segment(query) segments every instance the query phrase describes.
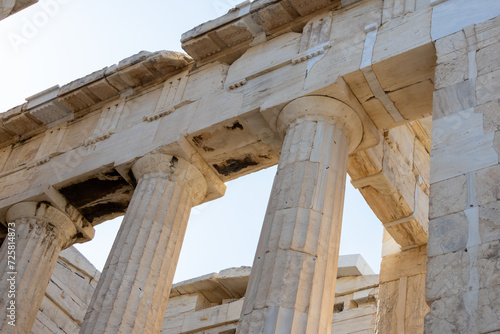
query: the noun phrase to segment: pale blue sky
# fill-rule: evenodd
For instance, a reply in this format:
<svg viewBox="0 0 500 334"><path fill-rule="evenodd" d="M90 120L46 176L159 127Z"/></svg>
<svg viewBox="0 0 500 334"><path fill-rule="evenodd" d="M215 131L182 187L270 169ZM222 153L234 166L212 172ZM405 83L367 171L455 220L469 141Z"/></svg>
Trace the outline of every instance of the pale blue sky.
<svg viewBox="0 0 500 334"><path fill-rule="evenodd" d="M186 0L182 1L164 0L41 0L37 4L0 22L0 112L5 111L24 102L25 98L57 84L61 85L115 63L143 50L151 51L166 50L182 51L179 40L182 33L208 20L219 17L241 0ZM228 188L224 198L193 208L174 281L180 281L230 267L251 266L275 172L275 167L227 183ZM379 271L382 236L381 224L371 211L360 194L348 184L347 188L341 246L341 254L361 253L375 271ZM77 246L96 267L101 270L120 224L121 218L97 226L95 239L87 244Z"/></svg>

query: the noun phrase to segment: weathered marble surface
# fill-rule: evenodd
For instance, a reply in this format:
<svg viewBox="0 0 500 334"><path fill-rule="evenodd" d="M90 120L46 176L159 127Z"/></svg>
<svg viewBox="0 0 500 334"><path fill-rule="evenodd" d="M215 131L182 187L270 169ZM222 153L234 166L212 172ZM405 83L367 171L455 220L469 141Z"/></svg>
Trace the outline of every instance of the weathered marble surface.
<svg viewBox="0 0 500 334"><path fill-rule="evenodd" d="M147 155L139 160L131 167L138 184L111 251L82 325L81 333L154 333L160 331L167 303L191 208L199 203L206 197L207 183L200 171L186 161L170 155L157 153Z"/></svg>
<svg viewBox="0 0 500 334"><path fill-rule="evenodd" d="M29 333L34 324L48 284L61 250L69 244L70 245L78 232L69 216L46 203L34 202L22 202L11 207L7 213L7 220L10 224L11 229L10 242L4 242L0 250L1 263L0 268L1 275L0 288L0 301L1 309L6 310L14 304L14 317L10 318L10 313L4 312L0 321L0 329L2 333L10 333L14 334Z"/></svg>
<svg viewBox="0 0 500 334"><path fill-rule="evenodd" d="M409 249L403 249L393 242L393 238L384 230L383 256L380 270L379 303L377 312L376 333L422 333L424 326L424 316L430 310L426 303L426 291L425 286L426 272L427 252L425 246L417 247Z"/></svg>
<svg viewBox="0 0 500 334"><path fill-rule="evenodd" d="M205 333L216 334L230 332L235 329L238 323L244 299L243 300L250 273L251 267L225 269L218 273L209 274L174 284L171 291L161 330L161 334ZM46 334L62 333L75 334L79 333L84 315L101 274L74 248L69 248L61 253L31 334ZM363 258L359 255L340 256L339 273L345 273L337 277L336 292L336 308L333 315L332 331L336 333L347 334L355 330L373 332L376 318L378 294L378 275L360 274L364 272L370 272L371 268L365 266ZM352 264L353 257L357 259L356 264ZM359 274L350 275L354 272Z"/></svg>
<svg viewBox="0 0 500 334"><path fill-rule="evenodd" d="M238 329L240 333L264 332L269 333L295 332L308 333L326 333L330 332L337 270L342 211L345 188L348 152L356 149L361 140L362 126L360 119L350 107L336 100L318 96L311 96L295 100L284 108L279 115L277 127L284 139L284 144L273 188L255 258Z"/></svg>
<svg viewBox="0 0 500 334"><path fill-rule="evenodd" d="M100 274L94 266L81 254L74 247L70 247L60 253L43 300L37 315L35 323L31 331L32 334L50 334L62 332L69 333L78 333L84 318L87 309L100 276Z"/></svg>
<svg viewBox="0 0 500 334"><path fill-rule="evenodd" d="M498 186L500 179L498 141L499 118L498 93L499 81L497 73L500 68L496 51L500 46L500 35L497 2L484 1L489 7L481 7L482 2L474 2L474 8L462 1L446 1L435 7L434 17L454 15L450 25L444 24L432 32L440 38L436 42L438 57L433 123L431 167L430 215L426 293L426 298L432 309L426 317L424 333L491 333L500 331L496 295L499 287L498 272L500 257L499 243Z"/></svg>

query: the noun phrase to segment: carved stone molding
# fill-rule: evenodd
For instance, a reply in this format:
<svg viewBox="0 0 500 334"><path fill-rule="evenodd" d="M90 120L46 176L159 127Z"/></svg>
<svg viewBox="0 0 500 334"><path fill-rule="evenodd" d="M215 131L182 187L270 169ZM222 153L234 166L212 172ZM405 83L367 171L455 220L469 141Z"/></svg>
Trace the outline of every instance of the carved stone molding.
<svg viewBox="0 0 500 334"><path fill-rule="evenodd" d="M51 230L58 239L63 248L72 244L77 233L77 229L71 219L65 214L47 203L41 202L21 202L10 207L6 214L6 220L9 222L19 221L34 224L44 229Z"/></svg>

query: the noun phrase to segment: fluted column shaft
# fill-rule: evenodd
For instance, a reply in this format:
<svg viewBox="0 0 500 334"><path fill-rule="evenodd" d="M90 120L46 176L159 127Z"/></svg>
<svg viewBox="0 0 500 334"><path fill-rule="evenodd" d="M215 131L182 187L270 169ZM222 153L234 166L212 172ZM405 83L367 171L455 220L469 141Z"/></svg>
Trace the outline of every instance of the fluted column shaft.
<svg viewBox="0 0 500 334"><path fill-rule="evenodd" d="M187 223L192 206L199 204L206 194L206 182L200 171L186 161L164 154L150 154L138 160L132 169L138 183L92 299L80 333L127 333L160 333L172 283Z"/></svg>
<svg viewBox="0 0 500 334"><path fill-rule="evenodd" d="M292 102L284 108L278 119L278 129L285 134L283 147L249 282L239 326L238 333L290 333L305 334L330 333L334 302L335 287L348 155L349 149L359 145L361 124L355 113L345 104L327 97L305 97Z"/></svg>
<svg viewBox="0 0 500 334"><path fill-rule="evenodd" d="M0 249L0 314L2 315L0 323L0 332L12 334L17 333L21 334L30 333L34 323L47 286L62 248L70 243L72 238L76 237L76 229L70 218L60 211L45 203L24 202L15 205L8 210L6 218L10 233Z"/></svg>

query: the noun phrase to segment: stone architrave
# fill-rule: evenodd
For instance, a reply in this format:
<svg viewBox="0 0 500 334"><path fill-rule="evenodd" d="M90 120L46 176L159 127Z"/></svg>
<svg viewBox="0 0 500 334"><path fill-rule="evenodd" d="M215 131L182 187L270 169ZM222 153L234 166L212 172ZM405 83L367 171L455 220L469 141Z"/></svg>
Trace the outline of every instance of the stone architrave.
<svg viewBox="0 0 500 334"><path fill-rule="evenodd" d="M183 159L164 154L148 154L137 161L132 168L133 173L138 182L136 189L121 226L84 320L80 333L160 333L161 328L178 259L191 208L199 203L206 197L207 185L204 177L198 169Z"/></svg>
<svg viewBox="0 0 500 334"><path fill-rule="evenodd" d="M30 333L34 323L47 286L59 256L60 251L73 243L77 231L71 219L64 213L44 202L22 202L12 206L7 212L6 217L11 235L5 240L0 249L0 271L1 275L0 286L0 306L2 317L0 321L0 333L18 334Z"/></svg>
<svg viewBox="0 0 500 334"><path fill-rule="evenodd" d="M279 116L277 125L280 135L284 136L284 143L253 266L237 333L293 333L307 334L330 333L332 320L341 226L345 188L348 153L360 144L362 133L362 124L356 113L347 105L332 98L321 96L307 96L293 101L283 108Z"/></svg>

